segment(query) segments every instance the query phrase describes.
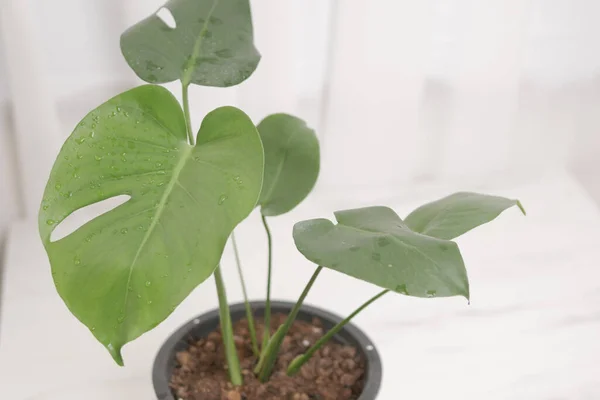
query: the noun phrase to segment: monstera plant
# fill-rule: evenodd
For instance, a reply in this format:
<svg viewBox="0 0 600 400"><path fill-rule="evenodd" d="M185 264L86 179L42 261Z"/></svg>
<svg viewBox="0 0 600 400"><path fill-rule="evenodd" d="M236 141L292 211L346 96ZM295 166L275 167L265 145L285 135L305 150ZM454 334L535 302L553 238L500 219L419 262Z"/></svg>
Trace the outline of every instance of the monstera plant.
<svg viewBox="0 0 600 400"><path fill-rule="evenodd" d="M124 58L139 78L148 83L115 96L86 115L63 145L52 168L39 213L39 231L51 264L54 284L67 307L107 349L118 364L123 365L121 347L160 324L192 290L213 275L217 285L223 345L231 384L244 384L236 351L224 282L219 265L227 240L232 239L242 283L243 277L233 230L258 206L268 239L269 258L263 335L259 338L243 284L248 324L255 358L254 373L261 381L268 381L285 337L322 268L329 268L381 287L383 291L365 303L289 364L288 375L294 375L305 362L360 311L387 292L426 298L456 296L469 297L469 285L463 260L454 238L497 217L504 209L520 204L515 200L471 193L458 193L418 208L403 220L389 207L378 206L335 212L336 223L324 218L296 223L292 233L299 252L318 267L286 319L276 330L270 333L271 301L272 240L267 220L292 210L306 198L317 181L320 165L319 145L315 132L300 119L286 114L269 115L257 125L242 110L223 105L204 116L198 133L192 131L188 92L192 85L223 87L236 86L252 75L261 58L254 44L249 0L170 0L160 12L170 12L171 22L155 13L127 30L120 39ZM56 239L53 233L64 220L79 209L119 196L126 196L127 201L89 221L65 237ZM181 81L183 104L160 84Z"/></svg>

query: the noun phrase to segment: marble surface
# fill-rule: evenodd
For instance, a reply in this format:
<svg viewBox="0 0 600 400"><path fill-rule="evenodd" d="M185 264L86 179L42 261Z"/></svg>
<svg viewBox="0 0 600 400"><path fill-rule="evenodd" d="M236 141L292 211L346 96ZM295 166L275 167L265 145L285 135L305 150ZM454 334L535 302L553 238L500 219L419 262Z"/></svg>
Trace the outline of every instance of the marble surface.
<svg viewBox="0 0 600 400"><path fill-rule="evenodd" d="M472 294L470 306L464 299L414 299L390 293L357 317L356 323L367 332L383 356L384 376L379 400L411 399L516 400L600 399L600 264L597 253L600 245L600 210L578 183L560 171L535 181L512 184L500 181L471 189L520 198L529 214L523 218L517 210L509 210L493 223L458 239L469 272ZM47 260L33 221L23 221L12 226L7 244L0 316L0 398L15 400L110 400L154 399L149 373L156 351L171 331L188 319L216 306L214 283L209 280L195 290L163 324L124 348L125 368L118 368L100 344L65 308L54 289ZM402 216L419 204L468 187L449 185L426 185L405 196L380 193L327 196L318 193L292 214L271 220L276 243L275 258L274 297L291 300L296 297L314 269L294 249L290 233L294 220L317 216L330 216L333 210L374 202L393 206ZM328 270L321 275L306 301L341 314L346 314L376 292L377 288ZM251 298L263 298L265 269L265 239L256 213L237 229ZM229 248L223 260L231 302L241 297Z"/></svg>

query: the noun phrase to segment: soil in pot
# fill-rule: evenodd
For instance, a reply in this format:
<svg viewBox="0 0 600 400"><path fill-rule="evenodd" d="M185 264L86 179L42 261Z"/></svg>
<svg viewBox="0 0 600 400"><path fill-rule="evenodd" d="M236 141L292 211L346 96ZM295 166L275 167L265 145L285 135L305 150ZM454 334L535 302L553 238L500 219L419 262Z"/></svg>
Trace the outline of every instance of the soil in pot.
<svg viewBox="0 0 600 400"><path fill-rule="evenodd" d="M251 373L257 359L252 352L250 336L246 319L239 320L234 325L234 334L244 380L244 386L233 388L229 381L221 335L218 329L202 339L190 342L187 349L176 354L177 365L173 372L170 385L178 399L185 400L350 400L357 399L363 391L363 379L365 372L365 361L356 348L331 341L325 344L301 369L293 378L286 375L286 369L291 361L319 339L325 333L319 318L313 318L312 323L296 320L284 340L271 380L263 384ZM284 321L286 316L282 314L274 314L271 319L271 333ZM258 339L262 338L264 326L262 319L256 319Z"/></svg>

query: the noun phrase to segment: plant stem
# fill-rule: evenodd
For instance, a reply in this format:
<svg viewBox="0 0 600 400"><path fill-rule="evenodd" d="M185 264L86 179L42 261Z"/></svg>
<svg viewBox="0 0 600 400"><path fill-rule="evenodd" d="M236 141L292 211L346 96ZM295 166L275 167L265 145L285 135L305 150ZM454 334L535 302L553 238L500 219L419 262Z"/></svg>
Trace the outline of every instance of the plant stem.
<svg viewBox="0 0 600 400"><path fill-rule="evenodd" d="M390 291L386 289L374 296L358 308L344 320L340 322L331 329L323 336L308 350L305 353L298 356L292 361L288 367L287 372L288 376L291 376L297 373L304 363L306 363L319 348L336 334L353 318L365 308L388 292Z"/></svg>
<svg viewBox="0 0 600 400"><path fill-rule="evenodd" d="M304 300L314 283L319 274L323 268L322 266L318 266L303 291L284 323L279 328L273 337L268 343L267 347L263 351L261 358L254 372L258 374L261 382L265 382L270 376L281 345L285 336L289 330L297 315L302 305Z"/></svg>
<svg viewBox="0 0 600 400"><path fill-rule="evenodd" d="M251 338L252 350L256 357L260 356L259 355L259 351L257 341L255 326L252 310L250 304L248 300L247 292L245 282L243 275L239 253L236 241L234 232L232 232L231 237L234 252L237 268L238 273L240 280L242 288L244 299L246 314L250 336Z"/></svg>
<svg viewBox="0 0 600 400"><path fill-rule="evenodd" d="M224 284L219 264L214 273L215 280L219 302L219 310L222 336L231 383L235 386L240 386L243 382L240 370L240 365L233 337L232 323Z"/></svg>
<svg viewBox="0 0 600 400"><path fill-rule="evenodd" d="M261 357L264 356L264 352L268 344L270 336L270 327L271 307L270 300L271 290L272 268L272 238L271 233L266 220L265 216L261 214L261 219L267 235L268 243L268 266L267 289L264 316L264 326L263 341L261 351Z"/></svg>
<svg viewBox="0 0 600 400"><path fill-rule="evenodd" d="M189 84L182 83L182 95L184 114L186 125L188 140L190 145L193 146L195 145L195 142L192 130L191 118L189 108L189 101L188 92Z"/></svg>
<svg viewBox="0 0 600 400"><path fill-rule="evenodd" d="M219 310L222 336L231 383L235 386L239 386L243 383L238 356L233 337L232 323L224 284L219 264L214 273L219 303ZM182 82L182 100L188 141L191 146L195 146L195 142L192 130L191 117L189 109L189 98L188 93L189 83Z"/></svg>

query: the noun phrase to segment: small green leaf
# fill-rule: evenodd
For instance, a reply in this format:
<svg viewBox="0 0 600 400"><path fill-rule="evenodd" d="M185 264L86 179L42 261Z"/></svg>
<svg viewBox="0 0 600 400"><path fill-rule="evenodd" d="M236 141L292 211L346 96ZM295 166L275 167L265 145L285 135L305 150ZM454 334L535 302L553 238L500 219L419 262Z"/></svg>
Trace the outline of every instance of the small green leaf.
<svg viewBox="0 0 600 400"><path fill-rule="evenodd" d="M175 28L170 28L156 13L135 25L121 35L121 50L128 64L142 80L152 83L166 83L180 79L186 86L190 83L206 86L226 87L238 84L248 78L256 69L260 56L253 43L253 30L249 0L170 0L163 6L170 11L175 21Z"/></svg>
<svg viewBox="0 0 600 400"><path fill-rule="evenodd" d="M469 298L469 287L467 275L459 249L454 242L421 235L410 230L392 209L385 207L370 207L336 212L337 225L326 219L317 219L300 222L294 226L293 236L298 250L308 259L317 264L394 291L403 294L418 297L445 297L459 295Z"/></svg>
<svg viewBox="0 0 600 400"><path fill-rule="evenodd" d="M501 197L465 192L459 192L418 208L408 215L405 220L406 225L413 231L441 239L453 239L481 225L491 221L506 209L516 205L525 215L525 211L519 201Z"/></svg>
<svg viewBox="0 0 600 400"><path fill-rule="evenodd" d="M209 113L202 122L196 146L189 146L186 140L186 128L181 108L170 92L159 86L145 85L121 94L98 107L82 120L63 146L52 170L39 214L39 230L50 261L57 290L70 310L111 353L115 360L122 365L121 347L157 325L199 284L211 275L219 262L224 246L233 228L249 214L256 204L262 184L263 153L259 135L252 121L241 110L224 106ZM130 195L127 202L91 220L64 238L55 241L50 237L57 225L76 210L118 195Z"/></svg>
<svg viewBox="0 0 600 400"><path fill-rule="evenodd" d="M265 167L263 187L259 202L261 206L261 213L266 216L276 216L290 211L305 199L315 185L319 173L320 163L320 153L318 140L313 130L309 128L303 120L287 114L274 114L265 118L257 127L263 143L265 155Z"/></svg>

